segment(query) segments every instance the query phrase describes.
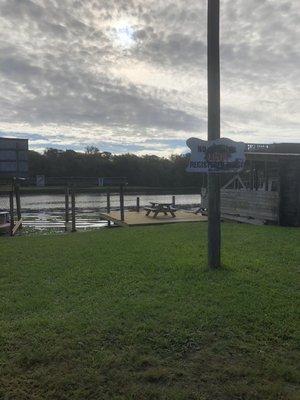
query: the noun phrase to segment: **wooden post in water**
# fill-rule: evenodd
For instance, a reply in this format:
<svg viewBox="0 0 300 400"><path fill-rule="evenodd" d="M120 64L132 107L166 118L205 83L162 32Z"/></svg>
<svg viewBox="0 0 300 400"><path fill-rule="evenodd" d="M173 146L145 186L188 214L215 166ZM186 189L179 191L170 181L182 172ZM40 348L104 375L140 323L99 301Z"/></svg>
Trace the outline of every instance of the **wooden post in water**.
<svg viewBox="0 0 300 400"><path fill-rule="evenodd" d="M76 232L76 205L75 192L74 188L72 188L71 193L71 213L72 223L72 227L71 231L74 232Z"/></svg>
<svg viewBox="0 0 300 400"><path fill-rule="evenodd" d="M108 214L109 214L111 210L110 199L110 190L108 187L106 195L107 201L107 205L106 209ZM108 221L108 227L111 227L111 221Z"/></svg>
<svg viewBox="0 0 300 400"><path fill-rule="evenodd" d="M137 197L136 200L136 211L139 212L140 212L140 197Z"/></svg>
<svg viewBox="0 0 300 400"><path fill-rule="evenodd" d="M12 189L9 193L9 197L10 213L10 236L13 236L14 234L14 195Z"/></svg>
<svg viewBox="0 0 300 400"><path fill-rule="evenodd" d="M70 188L66 187L65 192L65 231L69 230L68 229L69 217L69 189Z"/></svg>
<svg viewBox="0 0 300 400"><path fill-rule="evenodd" d="M172 198L172 206L175 207L176 203L175 199L175 195L173 195Z"/></svg>
<svg viewBox="0 0 300 400"><path fill-rule="evenodd" d="M19 222L22 219L21 208L20 189L20 186L17 182L15 185L15 194L16 200L17 218ZM21 228L21 225L20 226Z"/></svg>
<svg viewBox="0 0 300 400"><path fill-rule="evenodd" d="M212 140L220 138L220 52L219 48L220 44L219 36L220 20L220 0L208 0L208 31L207 36L208 48L208 52L207 56L208 60L208 140ZM218 174L209 173L208 176L208 264L210 268L218 268L221 264L221 251L220 200L220 184Z"/></svg>
<svg viewBox="0 0 300 400"><path fill-rule="evenodd" d="M124 221L125 217L124 219L124 186L122 183L120 186L120 211L121 221Z"/></svg>

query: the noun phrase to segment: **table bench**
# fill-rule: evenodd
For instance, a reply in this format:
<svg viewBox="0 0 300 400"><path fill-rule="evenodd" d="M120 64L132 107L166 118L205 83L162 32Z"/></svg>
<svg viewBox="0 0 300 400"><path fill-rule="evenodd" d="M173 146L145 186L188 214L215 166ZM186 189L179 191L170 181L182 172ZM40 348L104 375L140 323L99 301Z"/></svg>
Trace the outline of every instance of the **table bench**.
<svg viewBox="0 0 300 400"><path fill-rule="evenodd" d="M170 213L173 218L177 217L176 216L175 213L177 210L173 205L172 203L166 203L150 202L151 205L144 208L146 212L146 216L149 216L152 212L153 214L153 218L156 218L159 213L164 213L164 215L168 215Z"/></svg>

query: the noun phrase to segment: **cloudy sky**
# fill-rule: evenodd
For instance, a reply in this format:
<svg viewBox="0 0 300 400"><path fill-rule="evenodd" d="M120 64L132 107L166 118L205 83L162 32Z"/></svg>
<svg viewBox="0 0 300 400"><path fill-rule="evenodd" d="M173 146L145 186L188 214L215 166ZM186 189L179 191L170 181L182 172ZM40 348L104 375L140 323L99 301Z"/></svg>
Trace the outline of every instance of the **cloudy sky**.
<svg viewBox="0 0 300 400"><path fill-rule="evenodd" d="M29 137L31 148L41 151L48 147L80 150L93 143L100 149L117 153L127 152L164 155L186 151L185 141L190 135L205 139L207 130L206 107L206 0L0 0L0 136ZM284 141L300 141L300 5L299 0L221 0L222 136L254 143L266 143Z"/></svg>

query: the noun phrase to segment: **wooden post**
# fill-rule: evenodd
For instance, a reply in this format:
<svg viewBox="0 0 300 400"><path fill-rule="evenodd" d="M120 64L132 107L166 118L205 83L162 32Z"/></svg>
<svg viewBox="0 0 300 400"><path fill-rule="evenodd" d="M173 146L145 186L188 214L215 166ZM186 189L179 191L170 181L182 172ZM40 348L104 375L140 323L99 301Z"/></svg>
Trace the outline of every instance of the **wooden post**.
<svg viewBox="0 0 300 400"><path fill-rule="evenodd" d="M16 200L17 216L19 222L22 218L21 211L21 207L20 192L20 188L19 184L15 184L15 194Z"/></svg>
<svg viewBox="0 0 300 400"><path fill-rule="evenodd" d="M11 191L9 192L9 196L10 214L10 236L13 236L14 234L14 198L13 191Z"/></svg>
<svg viewBox="0 0 300 400"><path fill-rule="evenodd" d="M175 207L175 195L173 195L172 198L172 206Z"/></svg>
<svg viewBox="0 0 300 400"><path fill-rule="evenodd" d="M106 209L108 214L109 214L111 210L110 199L110 190L108 187L106 195L107 201L107 205ZM108 221L108 227L111 227L111 221Z"/></svg>
<svg viewBox="0 0 300 400"><path fill-rule="evenodd" d="M278 225L283 226L285 225L284 210L284 200L285 180L285 175L284 171L285 169L285 165L284 161L279 161L278 164L278 181L279 179L278 186L279 184L278 190L279 194L278 205Z"/></svg>
<svg viewBox="0 0 300 400"><path fill-rule="evenodd" d="M255 165L254 172L254 187L255 191L257 191L259 187L258 171L258 166L256 162L254 162L254 167Z"/></svg>
<svg viewBox="0 0 300 400"><path fill-rule="evenodd" d="M250 188L252 192L254 189L254 166L255 168L254 163L254 161L251 160L250 165Z"/></svg>
<svg viewBox="0 0 300 400"><path fill-rule="evenodd" d="M69 230L68 229L69 217L69 189L68 186L65 190L65 231Z"/></svg>
<svg viewBox="0 0 300 400"><path fill-rule="evenodd" d="M71 193L71 209L72 223L72 227L71 231L74 232L76 232L76 211L75 207L76 205L75 192L74 188L72 188Z"/></svg>
<svg viewBox="0 0 300 400"><path fill-rule="evenodd" d="M220 64L219 37L220 15L220 0L208 0L208 34L207 32L208 51L207 58L208 56L208 140L212 140L220 138ZM220 184L218 174L209 173L208 176L208 264L210 268L218 268L221 264L221 248L220 203Z"/></svg>
<svg viewBox="0 0 300 400"><path fill-rule="evenodd" d="M120 211L121 221L124 221L125 217L124 219L124 185L121 184L120 187Z"/></svg>
<svg viewBox="0 0 300 400"><path fill-rule="evenodd" d="M107 201L107 205L106 207L107 213L110 213L111 209L110 202L110 190L108 187L106 195Z"/></svg>
<svg viewBox="0 0 300 400"><path fill-rule="evenodd" d="M140 197L137 197L136 200L136 211L139 212L140 212Z"/></svg>
<svg viewBox="0 0 300 400"><path fill-rule="evenodd" d="M265 191L269 191L269 176L268 163L269 162L265 161Z"/></svg>

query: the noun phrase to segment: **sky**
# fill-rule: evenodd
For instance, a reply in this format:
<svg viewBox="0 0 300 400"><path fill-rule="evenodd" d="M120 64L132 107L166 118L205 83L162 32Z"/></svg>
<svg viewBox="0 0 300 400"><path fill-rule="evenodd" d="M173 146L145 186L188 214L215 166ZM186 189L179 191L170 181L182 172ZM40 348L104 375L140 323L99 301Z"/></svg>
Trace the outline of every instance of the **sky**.
<svg viewBox="0 0 300 400"><path fill-rule="evenodd" d="M114 153L155 154L161 156L186 152L186 139L192 136L207 139L206 17L208 0L0 0L0 136L30 138L30 148L39 151L50 148L82 150L89 144ZM300 142L300 0L221 0L221 136L250 143Z"/></svg>

